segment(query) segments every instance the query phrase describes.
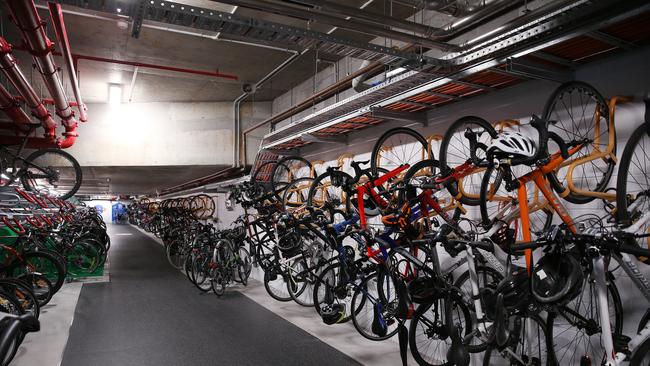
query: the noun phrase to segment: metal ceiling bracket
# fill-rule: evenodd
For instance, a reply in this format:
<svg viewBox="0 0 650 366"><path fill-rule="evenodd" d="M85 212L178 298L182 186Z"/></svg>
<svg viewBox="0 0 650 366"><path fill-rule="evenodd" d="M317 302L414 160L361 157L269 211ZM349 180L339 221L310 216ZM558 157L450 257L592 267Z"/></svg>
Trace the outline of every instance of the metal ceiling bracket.
<svg viewBox="0 0 650 366"><path fill-rule="evenodd" d="M595 31L587 33L588 37L595 39L628 51L638 48L636 45L632 43L619 38L600 31Z"/></svg>
<svg viewBox="0 0 650 366"><path fill-rule="evenodd" d="M573 79L573 72L555 68L548 67L548 66L522 59L508 58L506 64L506 71L515 75L519 75L534 79L541 79L559 82L565 82Z"/></svg>
<svg viewBox="0 0 650 366"><path fill-rule="evenodd" d="M320 136L309 133L305 133L300 136L301 140L306 142L325 143L341 145L347 145L347 136L332 136L334 137L326 136Z"/></svg>
<svg viewBox="0 0 650 366"><path fill-rule="evenodd" d="M427 126L427 117L425 112L414 112L416 113L391 110L383 107L374 107L370 109L370 114L374 117L391 120L401 121L408 122L414 122L419 124L423 126Z"/></svg>
<svg viewBox="0 0 650 366"><path fill-rule="evenodd" d="M531 53L531 56L548 61L561 65L571 68L575 68L579 65L575 62L571 60L560 57L541 51L536 51L538 52Z"/></svg>

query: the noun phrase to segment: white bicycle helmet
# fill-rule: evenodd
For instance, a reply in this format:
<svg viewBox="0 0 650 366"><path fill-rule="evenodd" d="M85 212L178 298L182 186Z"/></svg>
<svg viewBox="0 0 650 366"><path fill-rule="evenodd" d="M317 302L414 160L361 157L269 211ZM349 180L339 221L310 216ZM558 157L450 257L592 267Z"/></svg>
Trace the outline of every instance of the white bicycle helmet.
<svg viewBox="0 0 650 366"><path fill-rule="evenodd" d="M505 132L498 135L498 136L487 149L487 155L502 158L530 158L535 156L536 152L535 142L530 138L518 132Z"/></svg>

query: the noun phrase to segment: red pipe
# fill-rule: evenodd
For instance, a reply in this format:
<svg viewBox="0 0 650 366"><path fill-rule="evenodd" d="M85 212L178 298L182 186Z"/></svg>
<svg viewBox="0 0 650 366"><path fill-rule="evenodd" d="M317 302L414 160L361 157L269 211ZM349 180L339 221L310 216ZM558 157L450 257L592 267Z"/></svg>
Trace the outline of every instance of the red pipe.
<svg viewBox="0 0 650 366"><path fill-rule="evenodd" d="M4 111L14 123L16 125L14 127L24 128L24 125L31 123L30 118L20 106L15 98L0 84L0 110Z"/></svg>
<svg viewBox="0 0 650 366"><path fill-rule="evenodd" d="M49 139L41 137L30 137L25 147L31 149L54 148L59 147L58 143L52 141ZM24 137L20 136L0 136L0 145L18 145L22 143ZM66 147L60 146L62 148L66 148L72 145L68 143Z"/></svg>
<svg viewBox="0 0 650 366"><path fill-rule="evenodd" d="M78 135L76 131L77 125L74 115L66 96L58 72L58 68L55 64L52 56L53 46L52 42L47 38L43 22L39 16L33 0L12 0L7 2L13 20L22 32L24 41L28 51L31 53L37 66L37 70L41 73L46 86L55 103L56 114L62 119L61 123L65 127L64 140L56 140L56 145L62 148L72 146Z"/></svg>
<svg viewBox="0 0 650 366"><path fill-rule="evenodd" d="M25 101L32 111L32 114L38 118L46 131L45 136L51 140L55 140L55 135L56 123L47 109L41 102L37 94L24 75L18 66L16 60L12 54L12 47L4 38L0 37L0 65L5 74L13 86L21 95L22 100Z"/></svg>
<svg viewBox="0 0 650 366"><path fill-rule="evenodd" d="M45 98L40 101L45 105L54 105L55 103L55 101L51 98ZM14 99L18 102L24 102L24 98L21 96L14 96ZM78 105L78 103L74 101L69 101L70 106L77 107Z"/></svg>
<svg viewBox="0 0 650 366"><path fill-rule="evenodd" d="M80 121L85 122L87 121L87 109L82 100L75 68L74 61L71 54L69 42L61 8L58 3L48 2L49 9L57 38L59 42L70 80L70 84L77 103Z"/></svg>
<svg viewBox="0 0 650 366"><path fill-rule="evenodd" d="M113 59L84 55L72 53L73 65L77 68L77 60L84 60L116 64L138 67L162 70L205 76L223 78L233 80L238 80L238 76L224 73L200 70L183 68L161 65ZM23 47L14 46L14 50L29 51ZM62 52L53 51L52 54L56 56L63 56Z"/></svg>
<svg viewBox="0 0 650 366"><path fill-rule="evenodd" d="M223 73L191 69L181 68L169 66L159 65L137 62L112 59L90 56L76 54L72 54L72 57L75 61L80 60L84 60L116 64L131 66L136 67L156 69L176 72L215 77L233 80L238 80L238 76Z"/></svg>

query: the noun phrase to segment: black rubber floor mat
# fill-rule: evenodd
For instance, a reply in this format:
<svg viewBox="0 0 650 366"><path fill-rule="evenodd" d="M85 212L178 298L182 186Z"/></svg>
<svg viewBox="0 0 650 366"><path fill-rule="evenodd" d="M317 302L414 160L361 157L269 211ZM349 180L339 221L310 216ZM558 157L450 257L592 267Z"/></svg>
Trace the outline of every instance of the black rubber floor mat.
<svg viewBox="0 0 650 366"><path fill-rule="evenodd" d="M85 284L82 289L62 362L63 366L168 366L194 365L359 365L354 360L278 316L241 294L230 291L220 300L210 293L201 295L183 275L168 264L162 246L131 227L123 225L111 228L111 233L131 233L132 235L111 235L111 283Z"/></svg>

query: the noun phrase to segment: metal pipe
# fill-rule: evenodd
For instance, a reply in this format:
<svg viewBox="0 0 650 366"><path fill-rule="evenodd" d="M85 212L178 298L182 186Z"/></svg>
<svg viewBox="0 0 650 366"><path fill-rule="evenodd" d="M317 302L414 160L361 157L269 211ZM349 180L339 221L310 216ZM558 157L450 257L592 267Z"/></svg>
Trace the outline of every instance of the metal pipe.
<svg viewBox="0 0 650 366"><path fill-rule="evenodd" d="M281 121L293 115L312 107L314 103L317 103L337 93L347 89L350 87L352 80L359 76L366 74L372 75L384 70L384 66L379 63L374 63L365 68L360 69L337 82L314 94L310 97L295 105L290 108L271 117L248 128L243 131L244 135L245 135L259 128L269 124L273 124Z"/></svg>
<svg viewBox="0 0 650 366"><path fill-rule="evenodd" d="M30 124L31 122L30 118L20 106L17 100L0 84L0 109L13 121L15 125L14 127L24 128L26 124Z"/></svg>
<svg viewBox="0 0 650 366"><path fill-rule="evenodd" d="M0 37L0 66L9 81L20 95L27 105L31 110L33 115L39 119L46 132L45 133L46 138L54 141L56 137L56 123L47 109L43 104L36 92L30 84L18 66L17 61L12 54L12 47L4 38ZM14 98L10 95L13 100Z"/></svg>
<svg viewBox="0 0 650 366"><path fill-rule="evenodd" d="M52 21L65 63L67 72L70 79L70 83L78 108L80 121L86 122L88 118L87 112L87 108L83 102L82 99L73 60L71 54L70 46L63 18L61 7L58 3L48 2L49 9Z"/></svg>
<svg viewBox="0 0 650 366"><path fill-rule="evenodd" d="M160 194L166 195L194 188L211 183L228 174L233 172L237 173L246 169L241 166L240 132L241 128L241 102L246 99L249 95L253 94L269 80L274 76L283 70L309 50L304 50L301 52L293 51L292 55L266 75L259 80L249 91L246 91L233 102L233 125L234 141L233 162L232 166L218 171L210 175L203 177L163 190ZM244 159L246 154L244 149Z"/></svg>
<svg viewBox="0 0 650 366"><path fill-rule="evenodd" d="M22 32L25 44L32 55L51 97L54 99L55 103L56 114L62 119L62 123L65 128L64 139L57 141L57 145L63 148L71 146L79 135L76 131L77 125L73 112L68 101L60 79L58 73L58 69L54 62L52 54L53 46L52 42L48 39L45 32L44 23L40 18L37 12L34 2L25 0L21 1L6 1L15 23Z"/></svg>
<svg viewBox="0 0 650 366"><path fill-rule="evenodd" d="M84 55L72 54L72 57L75 61L80 60L85 60L99 62L116 64L137 67L154 69L199 75L206 76L229 79L232 80L239 80L236 75L225 74L218 72L207 71L183 68L137 62L120 60Z"/></svg>
<svg viewBox="0 0 650 366"><path fill-rule="evenodd" d="M427 36L439 30L440 29L423 24L386 16L380 14L370 13L357 8L339 4L323 0L296 0L297 2L315 7L329 13L335 13L356 21L360 20L382 26L388 26L404 30L409 30Z"/></svg>
<svg viewBox="0 0 650 366"><path fill-rule="evenodd" d="M302 55L306 53L309 50L304 50L301 52L293 52L293 54L257 82L250 91L246 91L236 99L233 104L235 143L235 150L233 167L239 167L241 164L241 110L241 102L246 99L249 95L253 94L262 87L265 83L294 62ZM244 159L245 161L246 151L244 151Z"/></svg>
<svg viewBox="0 0 650 366"><path fill-rule="evenodd" d="M357 20L353 17L349 19L340 18L323 11L312 8L308 9L298 5L292 5L275 1L251 0L224 0L220 2L232 5L236 5L297 18L314 20L341 28L357 32L378 36L420 45L426 47L440 49L446 51L453 51L457 49L457 46L433 40L429 38L421 37L406 33L392 30Z"/></svg>

